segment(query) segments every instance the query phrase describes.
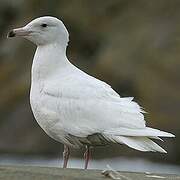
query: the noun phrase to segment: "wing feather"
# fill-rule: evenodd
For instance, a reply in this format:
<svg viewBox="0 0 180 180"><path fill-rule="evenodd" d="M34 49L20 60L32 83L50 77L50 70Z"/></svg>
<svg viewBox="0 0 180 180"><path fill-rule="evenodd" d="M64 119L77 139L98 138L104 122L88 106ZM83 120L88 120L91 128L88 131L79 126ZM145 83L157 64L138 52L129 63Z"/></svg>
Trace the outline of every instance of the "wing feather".
<svg viewBox="0 0 180 180"><path fill-rule="evenodd" d="M115 143L123 143L135 149L143 151L154 151L165 152L165 150L151 140L149 139L157 139L162 140L158 137L175 137L172 134L158 130L146 127L143 112L144 112L138 104L134 102L132 97L122 98L108 84L88 75L80 70L75 68L76 69L72 72L62 74L59 78L51 76L42 91L44 94L44 102L46 102L46 96L48 102L44 105L52 111L55 109L59 119L54 126L59 131L58 126L68 135L81 138L87 137L94 134L102 134L106 139Z"/></svg>
<svg viewBox="0 0 180 180"><path fill-rule="evenodd" d="M107 130L118 127L131 128L144 128L145 124L144 117L142 113L143 112L138 104L134 102L132 97L122 98L107 84L86 74L76 74L66 76L65 79L57 81L57 78L50 79L46 86L44 87L43 92L46 96L51 96L52 104L53 106L48 108L54 109L54 104L56 104L58 109L59 117L63 117L61 120L64 129L69 133L75 136L84 137L96 133L102 133Z"/></svg>

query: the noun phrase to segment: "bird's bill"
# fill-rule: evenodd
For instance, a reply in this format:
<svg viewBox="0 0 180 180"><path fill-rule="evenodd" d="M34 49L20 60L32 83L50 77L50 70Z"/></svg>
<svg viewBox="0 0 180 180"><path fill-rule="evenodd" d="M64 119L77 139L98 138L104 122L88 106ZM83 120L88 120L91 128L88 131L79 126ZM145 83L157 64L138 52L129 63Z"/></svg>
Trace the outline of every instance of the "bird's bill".
<svg viewBox="0 0 180 180"><path fill-rule="evenodd" d="M20 36L27 36L32 32L30 31L24 27L20 28L19 28L11 30L7 35L7 38L11 37Z"/></svg>

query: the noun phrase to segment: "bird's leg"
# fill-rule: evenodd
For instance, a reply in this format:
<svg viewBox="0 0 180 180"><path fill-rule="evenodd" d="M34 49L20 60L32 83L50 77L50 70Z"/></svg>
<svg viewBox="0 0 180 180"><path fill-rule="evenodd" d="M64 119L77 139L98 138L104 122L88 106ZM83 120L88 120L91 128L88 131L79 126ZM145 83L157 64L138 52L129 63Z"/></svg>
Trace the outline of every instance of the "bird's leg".
<svg viewBox="0 0 180 180"><path fill-rule="evenodd" d="M66 168L67 166L68 161L70 153L69 147L65 145L64 146L63 159L63 168Z"/></svg>
<svg viewBox="0 0 180 180"><path fill-rule="evenodd" d="M85 162L85 166L84 169L87 169L89 160L90 158L90 146L86 145L86 149L84 155Z"/></svg>

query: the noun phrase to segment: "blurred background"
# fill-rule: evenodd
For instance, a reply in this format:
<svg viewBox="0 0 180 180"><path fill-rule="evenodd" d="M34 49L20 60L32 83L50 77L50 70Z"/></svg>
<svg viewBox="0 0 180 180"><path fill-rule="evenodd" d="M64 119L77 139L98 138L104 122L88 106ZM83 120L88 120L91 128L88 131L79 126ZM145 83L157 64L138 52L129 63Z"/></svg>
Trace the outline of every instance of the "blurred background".
<svg viewBox="0 0 180 180"><path fill-rule="evenodd" d="M106 0L91 1L85 0L33 0L29 1L17 0L0 0L0 163L21 163L46 165L51 162L51 165L60 166L58 159L62 158L62 152L63 148L61 144L48 137L38 125L35 120L32 114L29 103L30 74L33 55L36 47L26 40L18 38L12 39L6 39L6 35L9 30L13 28L22 26L33 19L39 16L50 15L58 17L64 22L70 33L70 41L67 54L70 60L80 68L90 74L107 82L122 96L134 96L136 101L149 113L145 115L148 126L154 127L174 133L177 137L173 139L165 139L165 143L159 142L168 152L168 154L150 153L139 152L123 146L118 146L93 149L93 163L89 165L93 168L104 168L107 163L118 169L130 170L139 166L144 167L144 162L147 166L147 170L154 168L165 166L156 166L152 163L160 163L160 165L170 164L180 169L180 138L180 124L179 120L180 114L180 13L180 0L151 0ZM73 150L72 155L74 167L80 167L81 161L77 158L82 158L83 151L79 150ZM132 162L136 163L132 167Z"/></svg>

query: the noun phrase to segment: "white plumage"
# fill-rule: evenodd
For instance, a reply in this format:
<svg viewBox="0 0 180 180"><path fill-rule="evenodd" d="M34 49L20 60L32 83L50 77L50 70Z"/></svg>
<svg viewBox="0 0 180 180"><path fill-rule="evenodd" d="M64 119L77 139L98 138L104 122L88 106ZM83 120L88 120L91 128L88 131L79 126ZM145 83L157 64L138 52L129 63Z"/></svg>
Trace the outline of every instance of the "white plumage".
<svg viewBox="0 0 180 180"><path fill-rule="evenodd" d="M68 33L65 27L61 21L52 17L42 17L34 20L21 29L30 33L24 37L32 41L38 46L33 60L32 71L32 81L30 97L32 110L37 121L47 134L58 141L69 146L75 147L79 147L82 145L88 145L92 146L97 145L102 142L107 143L111 142L116 143L125 144L130 147L142 151L150 151L167 152L150 139L161 139L158 137L174 137L174 135L169 133L147 127L144 120L143 111L137 103L133 101L133 97L124 98L120 97L109 85L85 73L70 63L66 56L66 47L68 43ZM97 138L97 142L94 145L93 138ZM47 28L40 26L43 24L47 24ZM18 35L18 30L13 31Z"/></svg>

